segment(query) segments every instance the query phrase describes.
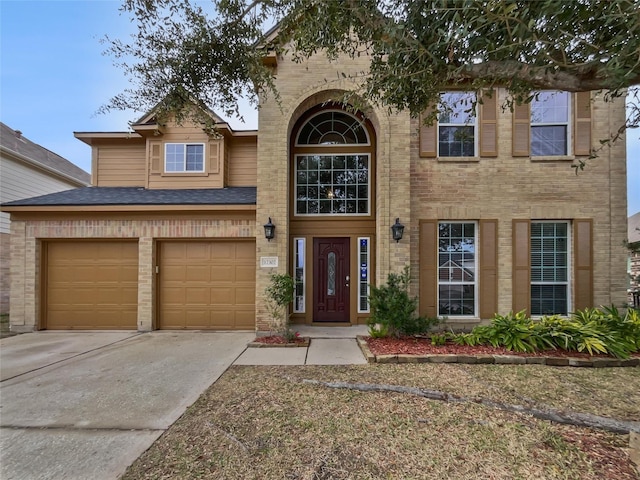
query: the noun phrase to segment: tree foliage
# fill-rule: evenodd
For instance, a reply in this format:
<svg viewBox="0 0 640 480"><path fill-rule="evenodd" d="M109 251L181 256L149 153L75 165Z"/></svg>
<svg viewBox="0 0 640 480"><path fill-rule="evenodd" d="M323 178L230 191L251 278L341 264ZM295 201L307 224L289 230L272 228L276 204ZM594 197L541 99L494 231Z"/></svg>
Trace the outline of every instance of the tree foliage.
<svg viewBox="0 0 640 480"><path fill-rule="evenodd" d="M530 101L532 89L557 89L571 91L606 90L608 98L624 96L627 88L640 83L640 2L636 0L480 0L213 0L209 2L191 0L124 0L122 9L133 17L138 32L128 40L106 38L108 52L125 71L133 86L110 101L102 110L114 108L147 111L156 106L163 110L179 113L189 100L197 100L228 116L239 115L237 100L242 94L257 102L256 93L277 95L272 71L260 61L267 50L289 53L298 61L320 53L330 57L370 55L371 69L359 73L354 84L360 99L392 110L407 110L415 116L437 101L439 92L454 85L475 88L508 87L514 99ZM638 126L640 119L638 93L635 89L626 126ZM268 29L276 25L277 35Z"/></svg>

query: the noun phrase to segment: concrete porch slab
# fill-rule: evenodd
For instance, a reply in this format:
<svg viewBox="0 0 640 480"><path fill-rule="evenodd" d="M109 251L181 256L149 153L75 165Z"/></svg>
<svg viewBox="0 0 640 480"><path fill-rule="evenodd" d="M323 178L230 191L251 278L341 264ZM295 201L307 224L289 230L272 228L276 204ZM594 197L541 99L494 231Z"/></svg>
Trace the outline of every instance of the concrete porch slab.
<svg viewBox="0 0 640 480"><path fill-rule="evenodd" d="M329 339L321 338L314 338L311 342L307 356L306 365L341 365L366 364L367 362L362 352L355 339L349 338L333 338Z"/></svg>

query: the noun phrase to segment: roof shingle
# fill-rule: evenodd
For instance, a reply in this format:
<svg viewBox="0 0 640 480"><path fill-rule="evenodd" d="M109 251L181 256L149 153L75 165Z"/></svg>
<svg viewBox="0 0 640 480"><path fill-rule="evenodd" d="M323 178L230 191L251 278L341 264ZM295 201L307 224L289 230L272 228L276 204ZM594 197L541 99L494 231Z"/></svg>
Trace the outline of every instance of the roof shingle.
<svg viewBox="0 0 640 480"><path fill-rule="evenodd" d="M256 205L256 187L235 187L211 189L154 189L150 190L140 187L84 187L36 197L6 203L2 206L75 206L122 205Z"/></svg>
<svg viewBox="0 0 640 480"><path fill-rule="evenodd" d="M81 183L87 185L91 183L91 178L90 174L68 160L29 140L20 133L0 121L0 145L5 148L35 162L50 171L60 173L72 178Z"/></svg>

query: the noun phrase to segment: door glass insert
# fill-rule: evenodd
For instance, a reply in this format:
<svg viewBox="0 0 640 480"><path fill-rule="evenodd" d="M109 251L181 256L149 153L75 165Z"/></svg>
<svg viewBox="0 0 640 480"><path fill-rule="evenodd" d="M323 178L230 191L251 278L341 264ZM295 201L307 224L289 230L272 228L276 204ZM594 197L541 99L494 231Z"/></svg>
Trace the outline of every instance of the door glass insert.
<svg viewBox="0 0 640 480"><path fill-rule="evenodd" d="M336 256L334 252L329 252L327 259L327 295L335 295L336 283Z"/></svg>

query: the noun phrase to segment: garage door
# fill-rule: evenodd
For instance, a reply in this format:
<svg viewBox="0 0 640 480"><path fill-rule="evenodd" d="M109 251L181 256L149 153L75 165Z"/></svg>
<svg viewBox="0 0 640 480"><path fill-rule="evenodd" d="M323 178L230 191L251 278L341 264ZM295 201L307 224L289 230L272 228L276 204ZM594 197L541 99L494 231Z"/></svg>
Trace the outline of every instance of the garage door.
<svg viewBox="0 0 640 480"><path fill-rule="evenodd" d="M159 250L159 329L209 329L214 330L255 329L255 241L215 241L201 241L161 242Z"/></svg>
<svg viewBox="0 0 640 480"><path fill-rule="evenodd" d="M71 241L69 242L50 242L46 244L46 279L44 327L48 329L137 329L138 246L137 242L109 241L92 242Z"/></svg>

